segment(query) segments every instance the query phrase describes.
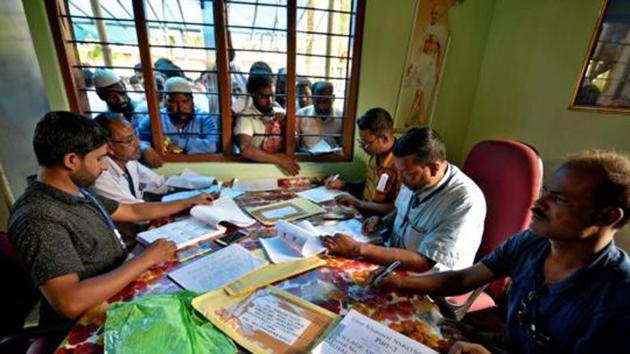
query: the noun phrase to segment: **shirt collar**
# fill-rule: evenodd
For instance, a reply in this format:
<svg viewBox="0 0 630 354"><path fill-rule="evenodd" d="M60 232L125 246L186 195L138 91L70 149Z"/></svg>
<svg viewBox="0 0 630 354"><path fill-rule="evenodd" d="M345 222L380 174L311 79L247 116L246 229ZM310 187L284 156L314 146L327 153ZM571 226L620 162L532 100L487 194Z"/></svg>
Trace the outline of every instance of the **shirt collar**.
<svg viewBox="0 0 630 354"><path fill-rule="evenodd" d="M619 251L615 245L614 239L605 247L595 255L589 263L572 274L559 282L551 284L544 284L543 271L543 267L544 261L550 250L550 243L548 240L542 252L535 256L531 271L534 272L534 277L537 288L547 288L550 294L559 293L574 287L597 276L601 270L610 260L614 259L619 255Z"/></svg>
<svg viewBox="0 0 630 354"><path fill-rule="evenodd" d="M57 188L42 182L36 180L32 180L28 186L27 190L38 191L36 192L42 193L52 198L64 203L69 204L81 203L85 203L90 202L85 199L68 193Z"/></svg>
<svg viewBox="0 0 630 354"><path fill-rule="evenodd" d="M446 168L443 176L437 184L431 187L427 188L417 191L413 192L413 197L417 198L418 199L422 199L422 197L431 193L435 190L442 187L443 184L447 183L450 179L451 175L454 173L454 170L450 164L451 163L447 163L447 167Z"/></svg>

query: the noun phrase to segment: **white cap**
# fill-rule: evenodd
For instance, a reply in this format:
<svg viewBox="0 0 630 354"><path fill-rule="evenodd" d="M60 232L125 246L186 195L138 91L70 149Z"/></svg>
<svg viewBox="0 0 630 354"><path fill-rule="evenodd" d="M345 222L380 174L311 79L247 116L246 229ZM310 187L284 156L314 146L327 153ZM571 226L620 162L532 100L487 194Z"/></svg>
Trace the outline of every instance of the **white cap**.
<svg viewBox="0 0 630 354"><path fill-rule="evenodd" d="M165 81L164 88L165 93L188 93L192 94L192 88L190 82L184 78L180 77L172 77Z"/></svg>
<svg viewBox="0 0 630 354"><path fill-rule="evenodd" d="M114 72L112 70L99 68L95 70L93 77L94 86L98 89L107 87L115 84L121 81L120 77Z"/></svg>

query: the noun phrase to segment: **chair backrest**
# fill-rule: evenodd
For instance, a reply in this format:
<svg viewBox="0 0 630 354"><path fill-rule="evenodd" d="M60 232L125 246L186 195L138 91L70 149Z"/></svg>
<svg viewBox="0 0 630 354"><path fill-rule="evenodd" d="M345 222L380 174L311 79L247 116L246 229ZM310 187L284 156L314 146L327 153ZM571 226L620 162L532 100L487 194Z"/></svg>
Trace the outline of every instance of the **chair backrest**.
<svg viewBox="0 0 630 354"><path fill-rule="evenodd" d="M519 142L507 140L487 140L479 143L473 147L466 160L463 170L469 177L475 181L485 196L487 207L487 212L483 237L477 256L478 258L487 254L502 242L510 236L526 228L531 218L531 207L538 196L541 185L542 175L541 163L538 154L532 147Z"/></svg>
<svg viewBox="0 0 630 354"><path fill-rule="evenodd" d="M475 145L469 154L462 170L475 181L484 194L487 206L487 212L484 231L480 247L477 254L478 259L489 253L501 243L512 235L528 227L531 217L531 207L538 196L542 182L542 163L537 151L533 147L516 141L506 140L486 140ZM494 284L495 295L499 296L504 292L507 283L503 281L503 285Z"/></svg>
<svg viewBox="0 0 630 354"><path fill-rule="evenodd" d="M25 319L38 301L40 297L40 293L32 284L30 277L19 252L9 240L7 233L0 231L0 279L5 285L0 293L0 302L4 320L0 322L0 337L9 333L14 333L21 329Z"/></svg>

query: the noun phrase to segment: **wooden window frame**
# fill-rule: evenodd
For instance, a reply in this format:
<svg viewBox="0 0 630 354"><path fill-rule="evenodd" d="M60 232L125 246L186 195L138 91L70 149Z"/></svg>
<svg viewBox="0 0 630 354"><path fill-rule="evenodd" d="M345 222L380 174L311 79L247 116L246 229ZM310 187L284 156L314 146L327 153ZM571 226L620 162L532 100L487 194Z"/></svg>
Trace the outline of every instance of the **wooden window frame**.
<svg viewBox="0 0 630 354"><path fill-rule="evenodd" d="M143 69L146 97L153 133L153 146L166 162L250 162L241 156L235 156L232 152L233 139L231 110L223 107L231 107L231 87L227 46L227 35L224 9L226 0L211 0L213 5L216 52L216 65L218 73L221 131L221 152L214 154L166 154L163 148L164 141L153 71L144 0L133 0L134 19L140 57ZM352 0L356 5L356 13L350 12L350 28L355 30L348 35L352 43L352 55L347 58L352 62L349 76L345 77L349 82L346 92L344 112L342 154L332 154L312 156L303 154L295 154L296 109L294 104L286 104L287 123L285 131L286 153L300 161L342 162L352 160L354 152L354 134L358 95L359 80L366 0ZM75 38L64 0L46 0L46 10L71 111L84 114L90 111L77 49L67 42ZM287 67L286 82L296 82L296 75L297 0L287 0ZM296 94L296 85L286 85L286 102L295 102ZM311 10L332 11L327 9L306 8Z"/></svg>

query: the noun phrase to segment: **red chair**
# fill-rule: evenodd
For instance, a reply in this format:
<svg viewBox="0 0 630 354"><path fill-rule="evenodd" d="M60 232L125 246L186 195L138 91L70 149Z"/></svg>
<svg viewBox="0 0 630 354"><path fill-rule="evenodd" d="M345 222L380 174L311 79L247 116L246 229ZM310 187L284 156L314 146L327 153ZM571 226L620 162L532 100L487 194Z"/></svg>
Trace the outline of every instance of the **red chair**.
<svg viewBox="0 0 630 354"><path fill-rule="evenodd" d="M475 145L469 154L462 170L481 188L486 200L487 212L481 244L477 254L477 261L483 257L512 235L528 227L531 217L531 207L538 196L542 182L542 162L536 150L527 144L509 140L486 140ZM448 298L447 301L438 301L445 316L459 320L468 312L480 310L495 306L495 301L504 296L510 280L506 278L494 282L483 288L475 290L471 295L467 294Z"/></svg>

